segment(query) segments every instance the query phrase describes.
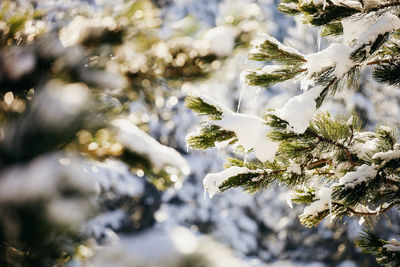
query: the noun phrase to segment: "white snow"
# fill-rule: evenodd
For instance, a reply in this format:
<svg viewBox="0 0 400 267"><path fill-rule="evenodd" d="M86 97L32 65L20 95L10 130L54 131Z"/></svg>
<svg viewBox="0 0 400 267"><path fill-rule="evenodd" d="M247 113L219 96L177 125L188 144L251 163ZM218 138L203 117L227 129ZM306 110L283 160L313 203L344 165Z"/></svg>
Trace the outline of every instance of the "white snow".
<svg viewBox="0 0 400 267"><path fill-rule="evenodd" d="M353 139L353 143L349 149L351 153L357 154L357 158L358 157L362 159L368 159L371 153L377 149L378 143L378 139L374 133L370 132L356 132Z"/></svg>
<svg viewBox="0 0 400 267"><path fill-rule="evenodd" d="M231 54L234 48L235 43L234 42L237 34L237 30L233 27L229 26L219 26L209 30L203 35L202 40L208 44L209 50L210 52L222 57L227 56Z"/></svg>
<svg viewBox="0 0 400 267"><path fill-rule="evenodd" d="M301 166L295 162L291 160L291 164L290 165L287 169L288 172L290 172L300 175L302 174Z"/></svg>
<svg viewBox="0 0 400 267"><path fill-rule="evenodd" d="M277 65L268 65L264 66L261 70L256 70L257 74L269 74L274 72L282 68L281 66Z"/></svg>
<svg viewBox="0 0 400 267"><path fill-rule="evenodd" d="M279 143L271 141L266 135L269 131L269 127L265 125L265 121L258 117L234 112L221 103L216 101L211 98L201 94L193 94L196 96L200 97L206 102L218 108L223 112L222 119L217 121L213 121L212 123L221 127L226 130L235 132L238 139L237 144L242 146L248 150L253 149L256 157L262 162L269 161L273 161L275 155L279 147Z"/></svg>
<svg viewBox="0 0 400 267"><path fill-rule="evenodd" d="M99 184L104 191L112 191L119 195L125 195L133 198L135 197L139 197L144 194L145 188L145 180L131 173L127 165L120 161L110 159L103 162L95 162L87 164L87 169L92 170L95 168L96 172L95 176Z"/></svg>
<svg viewBox="0 0 400 267"><path fill-rule="evenodd" d="M59 154L50 154L39 157L27 164L16 164L4 170L0 180L0 202L13 202L30 201L37 198L53 198L57 197L59 187L68 185L77 190L88 192L98 192L97 184L93 176L84 172L78 159L70 158L70 163L66 166L62 164L58 161L66 156Z"/></svg>
<svg viewBox="0 0 400 267"><path fill-rule="evenodd" d="M379 152L373 155L372 159L380 159L384 161L385 162L387 162L393 159L397 159L400 158L400 150L390 150L386 152Z"/></svg>
<svg viewBox="0 0 400 267"><path fill-rule="evenodd" d="M334 5L341 6L347 6L356 9L360 10L362 7L362 3L361 5L360 1L354 0L331 0L331 1ZM320 1L322 0L318 0Z"/></svg>
<svg viewBox="0 0 400 267"><path fill-rule="evenodd" d="M11 204L22 204L34 202L38 200L43 200L45 211L45 215L50 222L74 228L79 228L85 221L93 208L93 203L90 198L74 197L65 197L62 192L67 188L75 192L94 196L100 190L93 175L84 172L82 163L80 163L81 159L73 157L66 158L66 155L60 153L44 155L33 160L26 164L15 164L10 167L3 170L0 182L0 202L2 206L7 206Z"/></svg>
<svg viewBox="0 0 400 267"><path fill-rule="evenodd" d="M352 19L352 18L342 21L344 41L349 45L354 44L355 47L359 47L365 44L369 44L376 40L377 36L400 28L400 19L396 16L389 13L385 13L376 19L376 14L375 13L371 14L368 14L362 17L356 17L356 19Z"/></svg>
<svg viewBox="0 0 400 267"><path fill-rule="evenodd" d="M283 120L287 121L288 125L287 130L300 134L304 133L307 129L317 109L315 99L319 96L323 89L320 85L307 91L300 95L292 97L281 109L277 110L274 114Z"/></svg>
<svg viewBox="0 0 400 267"><path fill-rule="evenodd" d="M217 173L211 173L207 174L203 181L203 185L205 190L209 193L210 198L212 198L215 194L215 193L219 192L219 186L221 186L223 182L227 180L228 178L236 176L240 174L252 172L255 172L245 167L244 167L233 166L229 168Z"/></svg>
<svg viewBox="0 0 400 267"><path fill-rule="evenodd" d="M103 234L105 229L109 228L114 229L118 229L120 226L122 220L125 216L125 212L121 210L114 210L112 211L108 211L99 215L96 217L90 220L85 226L86 232L93 234L96 238L100 238L102 234Z"/></svg>
<svg viewBox="0 0 400 267"><path fill-rule="evenodd" d="M272 141L268 139L267 135L269 128L261 118L255 116L244 114L230 112L229 114L224 113L222 119L219 121L212 122L218 125L227 130L234 131L238 139L237 144L242 146L247 149L253 149L256 157L262 162L269 161L273 161L276 153L279 147L279 143Z"/></svg>
<svg viewBox="0 0 400 267"><path fill-rule="evenodd" d="M66 47L71 46L78 44L84 40L90 35L101 35L105 29L112 30L116 28L117 26L116 22L110 17L102 18L95 18L89 19L82 16L76 16L70 23L68 26L61 29L59 34L61 43Z"/></svg>
<svg viewBox="0 0 400 267"><path fill-rule="evenodd" d="M159 168L163 168L167 166L171 166L176 168L184 174L186 175L189 174L190 169L186 161L177 151L172 148L165 146L161 144L149 135L140 129L134 124L130 121L126 119L116 119L111 122L118 130L117 137L119 141L123 143L126 147L136 153L147 156L154 165Z"/></svg>
<svg viewBox="0 0 400 267"><path fill-rule="evenodd" d="M15 80L19 79L23 76L33 71L36 65L36 58L34 54L18 46L16 46L8 50L8 53L4 53L2 60L3 67L6 72L11 79Z"/></svg>
<svg viewBox="0 0 400 267"><path fill-rule="evenodd" d="M318 216L319 213L324 211L330 209L331 197L331 188L326 187L322 187L315 195L315 199L317 199L317 201L315 201L305 208L302 215L306 217L311 216Z"/></svg>
<svg viewBox="0 0 400 267"><path fill-rule="evenodd" d="M284 6L289 9L297 9L298 7L299 6L295 3L280 3L280 5Z"/></svg>
<svg viewBox="0 0 400 267"><path fill-rule="evenodd" d="M316 5L324 5L325 7L326 1L327 0L302 0L301 3L302 5L306 4L309 4L314 3Z"/></svg>
<svg viewBox="0 0 400 267"><path fill-rule="evenodd" d="M334 74L337 78L341 78L350 68L354 66L355 62L350 59L351 50L349 46L342 44L337 43L333 43L327 48L319 52L311 54L305 56L306 61L305 66L308 71L308 75L307 79L310 79L310 74L320 72L325 68L330 67L335 67Z"/></svg>
<svg viewBox="0 0 400 267"><path fill-rule="evenodd" d="M383 34L400 28L400 19L396 16L389 13L384 13L374 24L362 33L360 35L358 39L358 44L361 45L367 43L373 42L379 34Z"/></svg>
<svg viewBox="0 0 400 267"><path fill-rule="evenodd" d="M32 101L32 106L36 109L39 114L43 124L50 127L60 127L60 124L67 125L76 118L76 115L84 109L89 97L89 90L86 84L82 83L74 83L66 84L59 80L53 79L48 82Z"/></svg>
<svg viewBox="0 0 400 267"><path fill-rule="evenodd" d="M353 189L355 186L360 184L364 182L367 183L371 180L375 178L377 174L377 171L373 165L370 165L362 164L356 171L347 173L347 174L342 177L339 181L339 185L344 185L346 190L347 189Z"/></svg>
<svg viewBox="0 0 400 267"><path fill-rule="evenodd" d="M206 262L215 267L223 267L227 266L234 267L239 267L248 266L243 262L235 257L230 249L208 237L203 235L196 235L188 229L183 227L175 227L171 229L159 229L155 227L142 231L134 236L123 236L118 244L105 246L98 246L90 262L94 266L102 267L119 266L142 266L151 267L182 266L187 265L188 259L194 258L202 262Z"/></svg>
<svg viewBox="0 0 400 267"><path fill-rule="evenodd" d="M354 40L358 40L360 34L364 32L371 24L372 23L370 19L364 17L363 19L357 18L359 19L352 19L352 16L350 19L346 19L342 20L343 34L344 40L348 45L352 44Z"/></svg>
<svg viewBox="0 0 400 267"><path fill-rule="evenodd" d="M395 239L390 239L392 240L388 240L388 244L385 244L383 247L387 249L388 251L399 252L400 252L400 243L399 241Z"/></svg>

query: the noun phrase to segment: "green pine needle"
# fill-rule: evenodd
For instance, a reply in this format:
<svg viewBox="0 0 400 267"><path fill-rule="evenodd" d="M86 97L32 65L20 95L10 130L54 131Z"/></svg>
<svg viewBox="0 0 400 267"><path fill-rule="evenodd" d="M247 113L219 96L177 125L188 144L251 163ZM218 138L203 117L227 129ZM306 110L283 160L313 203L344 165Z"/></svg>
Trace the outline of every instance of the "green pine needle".
<svg viewBox="0 0 400 267"><path fill-rule="evenodd" d="M190 95L185 98L185 106L190 109L194 111L199 115L202 116L206 116L206 115L210 116L213 120L220 120L223 113L222 111L218 109L214 106L207 103L202 99L200 97L196 97Z"/></svg>

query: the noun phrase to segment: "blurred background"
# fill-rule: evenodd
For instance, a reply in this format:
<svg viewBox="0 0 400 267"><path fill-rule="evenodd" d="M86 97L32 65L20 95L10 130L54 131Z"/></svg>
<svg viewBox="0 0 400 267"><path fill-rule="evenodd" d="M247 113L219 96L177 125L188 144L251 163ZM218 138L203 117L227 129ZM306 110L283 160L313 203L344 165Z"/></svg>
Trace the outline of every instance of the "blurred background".
<svg viewBox="0 0 400 267"><path fill-rule="evenodd" d="M279 1L269 0L70 0L1 0L0 8L0 266L133 266L198 267L231 266L375 266L375 261L354 247L353 240L360 231L360 223L350 218L339 224L324 220L317 228L307 229L299 224L298 217L304 207L291 208L286 204L287 192L277 188L251 195L237 190L227 191L211 199L205 196L201 181L208 172L222 171L224 160L230 152L223 148L200 151L187 150L185 136L195 130L200 120L184 106L184 97L191 92L204 93L240 112L262 116L266 108L279 108L292 96L300 93L298 84L288 82L268 89L244 86L240 78L240 72L257 64L246 60L251 40L261 33L267 33L306 54L318 51L329 42L318 37L319 29L306 27L298 20L284 16L276 10ZM366 122L365 127L371 129L384 120L391 127L399 127L400 95L398 90L375 83L367 73L362 73L359 91L343 91L323 107L336 115L355 112ZM381 218L375 228L386 236L399 231L399 216L390 213L388 218Z"/></svg>

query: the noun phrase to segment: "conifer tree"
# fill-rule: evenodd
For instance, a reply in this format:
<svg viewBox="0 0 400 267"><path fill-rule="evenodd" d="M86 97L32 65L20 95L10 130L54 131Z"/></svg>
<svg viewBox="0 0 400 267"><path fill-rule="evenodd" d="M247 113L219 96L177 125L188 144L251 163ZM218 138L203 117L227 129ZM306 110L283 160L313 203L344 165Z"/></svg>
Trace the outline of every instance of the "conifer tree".
<svg viewBox="0 0 400 267"><path fill-rule="evenodd" d="M149 0L131 0L122 2L118 5L91 6L83 1L72 1L70 5L46 6L45 1L1 1L0 6L0 222L0 266L38 266L63 265L74 257L84 259L92 254L86 242L88 235L80 230L85 222L97 213L118 208L124 209L128 214L129 221L123 224L122 231L131 232L149 226L154 222L153 213L158 208L156 204L148 204L145 199L126 196L116 196L117 189L112 185L105 186L100 180L96 164L111 159L124 163L131 172L145 177L145 185L151 192L171 186L188 172L188 165L178 152L158 142L146 133L148 118L133 108L134 104L143 107L147 114L154 113L157 106L157 99L175 95L172 88L178 88L182 82L204 79L237 47L246 45L253 32L247 29L235 30L234 26L241 21L237 20L219 26L208 32L201 34L193 18L186 18L180 25L186 30L173 32L167 39L161 38L157 29L163 25L159 9ZM227 50L219 50L214 40L222 34L231 44Z"/></svg>
<svg viewBox="0 0 400 267"><path fill-rule="evenodd" d="M263 63L265 67L249 70L243 73L243 78L247 85L266 88L287 81L300 82L303 93L290 99L281 109L273 110L266 107L264 118L236 113L205 95L193 94L186 97L186 106L205 118L196 133L188 135L187 142L193 149L207 149L219 143L232 146L235 157L228 159L224 171L207 175L203 182L205 190L211 195L236 187L242 187L245 191L254 192L274 186L283 186L292 192L290 202L307 205L299 217L302 224L312 228L327 217L337 221L346 216L355 217L372 222L373 218L398 207L400 198L398 194L400 154L400 148L395 130L385 126L377 127L375 131L367 131L356 114L345 114L334 116L321 110L326 102L341 90L350 90L358 86L360 72L370 71L376 80L387 85L398 86L399 65L400 1L323 0L283 0L279 6L279 11L292 16L301 16L304 23L320 27L320 35L332 41L328 47L318 52L306 55L268 35L261 36L252 42L253 46L249 53L249 59ZM368 230L355 242L363 251L375 253L377 262L390 266L400 266L400 242L396 239L384 240Z"/></svg>

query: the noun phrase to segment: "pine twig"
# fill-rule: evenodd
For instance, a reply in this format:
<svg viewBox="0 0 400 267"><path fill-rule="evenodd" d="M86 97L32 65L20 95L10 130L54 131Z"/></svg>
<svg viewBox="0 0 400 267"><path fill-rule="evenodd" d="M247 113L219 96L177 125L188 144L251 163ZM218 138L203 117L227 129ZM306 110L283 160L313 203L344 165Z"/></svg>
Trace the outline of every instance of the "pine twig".
<svg viewBox="0 0 400 267"><path fill-rule="evenodd" d="M355 215L364 216L375 216L379 215L383 213L385 213L393 207L395 206L395 203L391 203L389 206L383 209L376 212L360 212L356 211L353 209L349 207L346 207L348 211L349 211ZM338 203L334 203L332 204L344 206L343 204Z"/></svg>

